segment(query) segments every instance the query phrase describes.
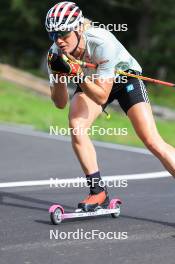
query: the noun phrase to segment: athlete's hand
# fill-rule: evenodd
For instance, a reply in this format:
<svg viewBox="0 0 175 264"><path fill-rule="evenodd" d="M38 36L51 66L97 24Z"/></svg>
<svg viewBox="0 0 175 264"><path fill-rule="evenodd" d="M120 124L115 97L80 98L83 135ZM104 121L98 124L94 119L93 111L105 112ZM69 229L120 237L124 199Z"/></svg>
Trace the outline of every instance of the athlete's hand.
<svg viewBox="0 0 175 264"><path fill-rule="evenodd" d="M63 58L63 53L59 49L57 53L51 48L48 53L47 58L48 66L54 74L55 73L68 73L70 72L70 68L66 61Z"/></svg>
<svg viewBox="0 0 175 264"><path fill-rule="evenodd" d="M81 67L74 57L69 54L63 54L63 58L67 63L69 65L70 69L69 75L74 76L79 76L83 75L83 72Z"/></svg>
<svg viewBox="0 0 175 264"><path fill-rule="evenodd" d="M55 73L63 74L73 76L80 75L84 74L83 73L81 66L76 62L76 60L73 61L73 59L69 57L69 58L60 50L58 50L58 53L54 53L52 49L50 49L48 53L47 62L48 60L48 65L52 72Z"/></svg>

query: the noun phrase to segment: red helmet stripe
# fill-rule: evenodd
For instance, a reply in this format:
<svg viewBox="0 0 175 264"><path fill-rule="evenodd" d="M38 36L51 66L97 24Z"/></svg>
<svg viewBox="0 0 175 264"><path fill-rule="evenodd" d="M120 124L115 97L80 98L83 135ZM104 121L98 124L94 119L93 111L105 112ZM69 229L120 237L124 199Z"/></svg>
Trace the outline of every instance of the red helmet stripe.
<svg viewBox="0 0 175 264"><path fill-rule="evenodd" d="M75 17L77 17L79 14L79 12L76 12L72 15ZM71 12L72 11L67 11L64 16L68 16ZM52 17L56 16L55 15L55 13L53 13L49 16ZM61 14L61 13L60 11L57 15L58 18Z"/></svg>

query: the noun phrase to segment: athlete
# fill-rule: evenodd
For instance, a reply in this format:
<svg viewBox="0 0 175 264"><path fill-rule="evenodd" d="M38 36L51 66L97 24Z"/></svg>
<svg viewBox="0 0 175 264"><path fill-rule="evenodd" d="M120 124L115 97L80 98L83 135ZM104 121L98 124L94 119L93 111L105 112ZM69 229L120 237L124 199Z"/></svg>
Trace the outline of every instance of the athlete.
<svg viewBox="0 0 175 264"><path fill-rule="evenodd" d="M62 109L65 107L68 101L68 91L66 82L61 81L61 77L66 76L73 78L74 82L78 82L76 90L70 104L69 121L70 128L81 128L85 129L90 128L92 124L95 120L113 100L117 99L121 107L130 120L138 136L149 150L159 159L169 173L175 177L175 149L164 141L159 134L156 127L148 97L147 91L143 82L137 78L127 77L127 81L122 81L121 76L115 74L116 69L121 69L139 75L142 73L142 68L138 63L112 33L104 29L94 27L90 21L84 18L80 9L74 2L59 2L48 11L45 24L50 38L53 43L48 52L48 66L49 74L58 75L57 81L50 80L51 97L56 107ZM100 173L97 161L96 152L92 143L87 133L72 133L71 136L73 148L83 170L90 188L90 192L88 196L78 204L78 207L85 211L93 210L97 206L105 206L109 203L109 199L106 187L102 186ZM80 60L92 63L98 66L96 69L83 68L78 64L76 60ZM120 82L115 81L120 79Z"/></svg>

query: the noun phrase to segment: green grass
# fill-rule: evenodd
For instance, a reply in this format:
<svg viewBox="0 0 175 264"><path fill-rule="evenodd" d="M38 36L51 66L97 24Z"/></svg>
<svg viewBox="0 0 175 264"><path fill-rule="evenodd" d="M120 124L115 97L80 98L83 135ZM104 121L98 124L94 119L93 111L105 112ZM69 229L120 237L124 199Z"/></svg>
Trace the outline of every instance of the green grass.
<svg viewBox="0 0 175 264"><path fill-rule="evenodd" d="M60 110L54 107L54 106L50 99L39 95L34 92L24 89L16 84L5 81L0 81L0 122L9 122L13 123L22 124L32 125L36 129L41 130L49 132L49 126L56 126L66 128L68 127L68 106L64 110ZM106 129L110 127L111 128L116 128L118 129L127 128L128 134L127 136L116 135L110 136L105 135L103 136L96 134L93 137L93 139L97 140L137 146L143 146L142 142L136 136L131 124L126 116L122 114L110 110L111 119L107 121L105 113L101 115L94 124L95 125ZM175 146L175 122L170 122L157 120L157 125L161 135L167 142Z"/></svg>
<svg viewBox="0 0 175 264"><path fill-rule="evenodd" d="M148 88L149 97L152 103L153 104L154 104L171 108L172 109L175 111L175 88L173 87L169 87L157 85L148 85L147 90Z"/></svg>

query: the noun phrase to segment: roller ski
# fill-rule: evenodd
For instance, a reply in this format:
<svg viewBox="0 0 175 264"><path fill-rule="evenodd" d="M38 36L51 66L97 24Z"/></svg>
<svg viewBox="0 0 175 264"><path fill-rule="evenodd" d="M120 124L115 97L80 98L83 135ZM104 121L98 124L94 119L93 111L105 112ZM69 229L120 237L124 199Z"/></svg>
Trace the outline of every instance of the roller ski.
<svg viewBox="0 0 175 264"><path fill-rule="evenodd" d="M104 215L110 215L114 218L118 218L120 214L120 208L122 203L120 199L116 198L115 198L110 201L106 191L104 191L97 194L94 194L90 193L87 198L82 201L78 204L78 208L73 212L66 213L64 209L61 205L57 204L52 205L49 209L50 218L52 223L52 224L56 225L60 224L63 220L67 219L71 219L84 217L88 217Z"/></svg>

